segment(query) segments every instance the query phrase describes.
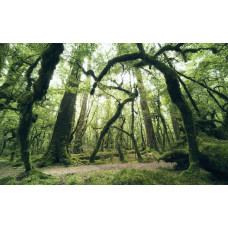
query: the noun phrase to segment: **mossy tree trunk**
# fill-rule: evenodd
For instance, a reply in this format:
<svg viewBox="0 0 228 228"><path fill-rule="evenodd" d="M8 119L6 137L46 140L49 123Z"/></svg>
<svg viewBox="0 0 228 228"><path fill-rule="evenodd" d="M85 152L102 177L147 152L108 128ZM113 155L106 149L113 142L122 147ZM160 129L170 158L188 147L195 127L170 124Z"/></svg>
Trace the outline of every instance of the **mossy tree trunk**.
<svg viewBox="0 0 228 228"><path fill-rule="evenodd" d="M140 131L142 143L141 142L142 150L145 150L146 148L146 143L144 137L143 130L143 126L141 118L140 110L138 106L139 117L140 125Z"/></svg>
<svg viewBox="0 0 228 228"><path fill-rule="evenodd" d="M159 70L164 74L169 94L174 104L176 104L181 113L183 120L187 137L189 148L189 152L190 156L189 157L190 165L194 166L198 166L199 164L199 153L198 142L197 142L195 129L193 117L192 112L189 106L181 93L180 86L178 80L178 76L176 72L176 71L169 67L165 64L155 59L151 58L149 58L150 63L152 64Z"/></svg>
<svg viewBox="0 0 228 228"><path fill-rule="evenodd" d="M86 127L86 119L88 118L87 115L87 105L89 96L89 92L85 92L85 94L83 94L81 109L77 124L75 129L74 138L74 144L73 153L80 153L82 152L83 138L85 133ZM87 78L85 82L85 91L87 91L90 86L91 79L88 75ZM89 65L90 67L90 64Z"/></svg>
<svg viewBox="0 0 228 228"><path fill-rule="evenodd" d="M20 144L20 147L21 159L24 164L26 171L30 171L32 168L30 158L29 146L29 142L28 137L29 133L32 123L32 112L33 104L31 103L26 105L21 105L20 112L20 119L18 132L18 136Z"/></svg>
<svg viewBox="0 0 228 228"><path fill-rule="evenodd" d="M116 147L118 151L120 157L120 161L123 162L125 162L125 159L124 154L122 150L123 146L123 132L121 131L120 130L117 134L116 141L117 145ZM122 123L120 125L120 129L122 129L123 130L125 122L126 119L124 117L120 118L122 119Z"/></svg>
<svg viewBox="0 0 228 228"><path fill-rule="evenodd" d="M176 105L175 104L171 104L170 107L170 114L173 128L176 139L177 140L181 139L180 138L180 133L178 121L177 117L178 113L177 115Z"/></svg>
<svg viewBox="0 0 228 228"><path fill-rule="evenodd" d="M123 139L122 135L123 133L122 131L118 131L115 139L115 147L119 154L119 157L121 162L125 162L125 159L124 154L122 150L122 137ZM122 119L122 123L120 125L120 129L124 129L123 128L125 122L125 118L124 117L119 120L121 121Z"/></svg>
<svg viewBox="0 0 228 228"><path fill-rule="evenodd" d="M44 155L42 165L44 166L51 165L57 163L68 165L72 163L71 158L67 150L70 139L72 129L74 121L75 106L77 94L77 91L79 84L81 72L77 69L73 68L70 75L69 74L66 90L62 99L58 113L53 132L51 141L49 145L48 151ZM72 89L67 87L73 87L74 91ZM72 82L75 81L75 83Z"/></svg>
<svg viewBox="0 0 228 228"><path fill-rule="evenodd" d="M84 94L83 96L81 109L79 117L76 128L75 135L75 140L74 149L74 153L81 153L82 151L83 134L84 134L85 121L87 112L87 108L88 94Z"/></svg>
<svg viewBox="0 0 228 228"><path fill-rule="evenodd" d="M138 161L142 161L142 157L138 148L138 146L137 142L135 138L134 131L134 99L131 103L131 131L130 135L132 139L132 142L135 150L136 156L137 154Z"/></svg>
<svg viewBox="0 0 228 228"><path fill-rule="evenodd" d="M165 149L165 136L167 137L167 141L170 146L170 139L169 137L167 125L164 117L161 111L161 105L160 96L158 93L157 101L158 113L159 117L157 117L161 119L161 122L163 126L164 131L163 136L163 149Z"/></svg>
<svg viewBox="0 0 228 228"><path fill-rule="evenodd" d="M152 149L158 150L157 142L156 141L154 129L150 114L149 108L147 100L145 88L142 79L142 77L140 69L139 68L136 72L136 76L138 84L139 91L140 97L140 101L142 112L143 117L146 131L147 141L147 146L151 148Z"/></svg>
<svg viewBox="0 0 228 228"><path fill-rule="evenodd" d="M60 60L60 56L64 49L62 44L50 44L48 48L44 52L41 57L41 67L39 71L39 75L38 79L33 85L34 92L28 91L27 90L26 94L18 99L20 114L20 121L19 125L18 134L20 145L21 158L24 164L26 171L30 171L32 168L30 157L28 137L30 129L32 124L33 116L32 110L33 108L33 104L37 101L41 100L46 95L49 85L51 79L56 66ZM33 64L29 67L27 72L31 73L38 63L37 64ZM31 88L31 86L28 87Z"/></svg>

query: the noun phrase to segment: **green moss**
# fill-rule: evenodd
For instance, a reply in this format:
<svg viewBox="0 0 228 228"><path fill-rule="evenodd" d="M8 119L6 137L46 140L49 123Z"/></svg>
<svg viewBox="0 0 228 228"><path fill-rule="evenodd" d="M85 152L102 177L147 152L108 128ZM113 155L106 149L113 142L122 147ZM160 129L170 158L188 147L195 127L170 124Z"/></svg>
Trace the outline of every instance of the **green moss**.
<svg viewBox="0 0 228 228"><path fill-rule="evenodd" d="M58 179L56 177L42 173L42 172L36 169L32 169L32 170L27 172L23 172L18 175L13 176L9 177L5 177L1 179L0 180L0 184L9 185L44 185L42 184L49 185L56 184L58 183Z"/></svg>
<svg viewBox="0 0 228 228"><path fill-rule="evenodd" d="M202 167L207 169L217 174L227 176L228 178L228 141L224 141L220 140L219 141L218 143L209 142L205 142L201 143L200 149L201 151L201 163Z"/></svg>
<svg viewBox="0 0 228 228"><path fill-rule="evenodd" d="M84 184L83 178L79 176L75 175L71 175L67 176L67 177L64 183L64 184L69 185L80 185Z"/></svg>
<svg viewBox="0 0 228 228"><path fill-rule="evenodd" d="M228 181L223 180L219 180L214 176L210 173L202 169L192 172L188 170L183 172L179 176L178 172L170 170L157 171L147 170L136 170L134 169L128 170L125 169L120 171L106 171L94 172L83 174L72 174L57 176L53 176L44 174L37 170L33 170L29 172L25 172L13 177L5 177L0 180L0 184L27 185L93 185L180 185L180 184L184 185L201 184L199 185L218 184L228 184Z"/></svg>
<svg viewBox="0 0 228 228"><path fill-rule="evenodd" d="M200 185L204 184L208 185L209 184L214 184L215 179L213 175L209 172L205 170L201 169L197 169L191 170L193 169L189 169L187 170L182 172L177 178L181 184L187 184L191 185L202 184Z"/></svg>
<svg viewBox="0 0 228 228"><path fill-rule="evenodd" d="M46 174L45 174L40 171L36 169L33 169L27 172L20 173L16 178L17 181L20 181L24 179L31 178L31 180L34 179L48 179L50 176Z"/></svg>
<svg viewBox="0 0 228 228"><path fill-rule="evenodd" d="M111 184L111 182L113 179L115 173L119 171L101 171L99 172L95 172L84 174L74 174L66 175L64 178L64 184L69 185L106 185Z"/></svg>
<svg viewBox="0 0 228 228"><path fill-rule="evenodd" d="M55 164L61 164L66 166L73 165L74 163L70 155L67 153L66 148L64 148L58 149L58 161L55 159L57 159L55 155L55 147L51 147L47 153L37 162L37 167L46 167L51 166Z"/></svg>
<svg viewBox="0 0 228 228"><path fill-rule="evenodd" d="M0 179L0 185L6 185L15 178L11 177L4 177Z"/></svg>
<svg viewBox="0 0 228 228"><path fill-rule="evenodd" d="M155 171L147 170L137 170L133 169L129 170L123 169L125 170L120 171L115 174L111 184L116 185L146 185L165 184L175 184L175 180L174 177L169 174L168 173L168 172Z"/></svg>

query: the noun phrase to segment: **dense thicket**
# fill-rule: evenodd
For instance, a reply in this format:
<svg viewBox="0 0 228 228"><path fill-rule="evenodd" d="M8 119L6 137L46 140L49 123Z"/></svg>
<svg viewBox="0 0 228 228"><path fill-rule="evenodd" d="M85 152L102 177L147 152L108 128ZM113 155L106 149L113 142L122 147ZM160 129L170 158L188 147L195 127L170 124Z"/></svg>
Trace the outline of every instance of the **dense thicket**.
<svg viewBox="0 0 228 228"><path fill-rule="evenodd" d="M176 43L174 44L0 44L0 155L9 157L12 162L23 162L25 169L29 172L33 167L30 157L35 165L45 166L55 164L68 164L93 162L106 157L118 156L122 162L127 162L126 155L134 153L139 161L158 159L180 162L180 167L196 169L200 166L211 171L227 175L228 157L227 141L228 137L228 93L227 89L228 81L228 44L192 44ZM211 145L203 146L209 136ZM215 160L215 151L219 154Z"/></svg>

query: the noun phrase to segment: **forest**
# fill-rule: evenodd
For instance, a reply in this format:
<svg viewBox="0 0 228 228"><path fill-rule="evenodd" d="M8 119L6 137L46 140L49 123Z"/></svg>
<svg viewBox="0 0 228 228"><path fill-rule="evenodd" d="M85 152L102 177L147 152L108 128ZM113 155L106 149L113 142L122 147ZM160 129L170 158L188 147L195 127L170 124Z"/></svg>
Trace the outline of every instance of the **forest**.
<svg viewBox="0 0 228 228"><path fill-rule="evenodd" d="M224 43L0 43L0 185L155 185L197 185L228 184L228 44Z"/></svg>

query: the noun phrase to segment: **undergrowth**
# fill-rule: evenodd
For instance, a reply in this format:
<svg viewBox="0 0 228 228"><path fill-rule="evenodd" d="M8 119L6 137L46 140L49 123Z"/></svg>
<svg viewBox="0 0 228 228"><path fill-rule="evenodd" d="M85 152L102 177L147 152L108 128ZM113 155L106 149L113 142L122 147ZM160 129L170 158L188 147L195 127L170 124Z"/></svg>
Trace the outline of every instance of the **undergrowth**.
<svg viewBox="0 0 228 228"><path fill-rule="evenodd" d="M53 176L45 174L36 169L29 172L24 172L18 175L9 177L5 177L0 179L0 184L3 185L195 185L228 184L228 180L219 180L215 178L212 174L202 169L197 172L192 173L187 171L182 172L182 173L171 170L154 171L152 170L141 170L129 169L131 170L124 169L120 171L104 171L94 172L82 174L72 174L57 176Z"/></svg>

